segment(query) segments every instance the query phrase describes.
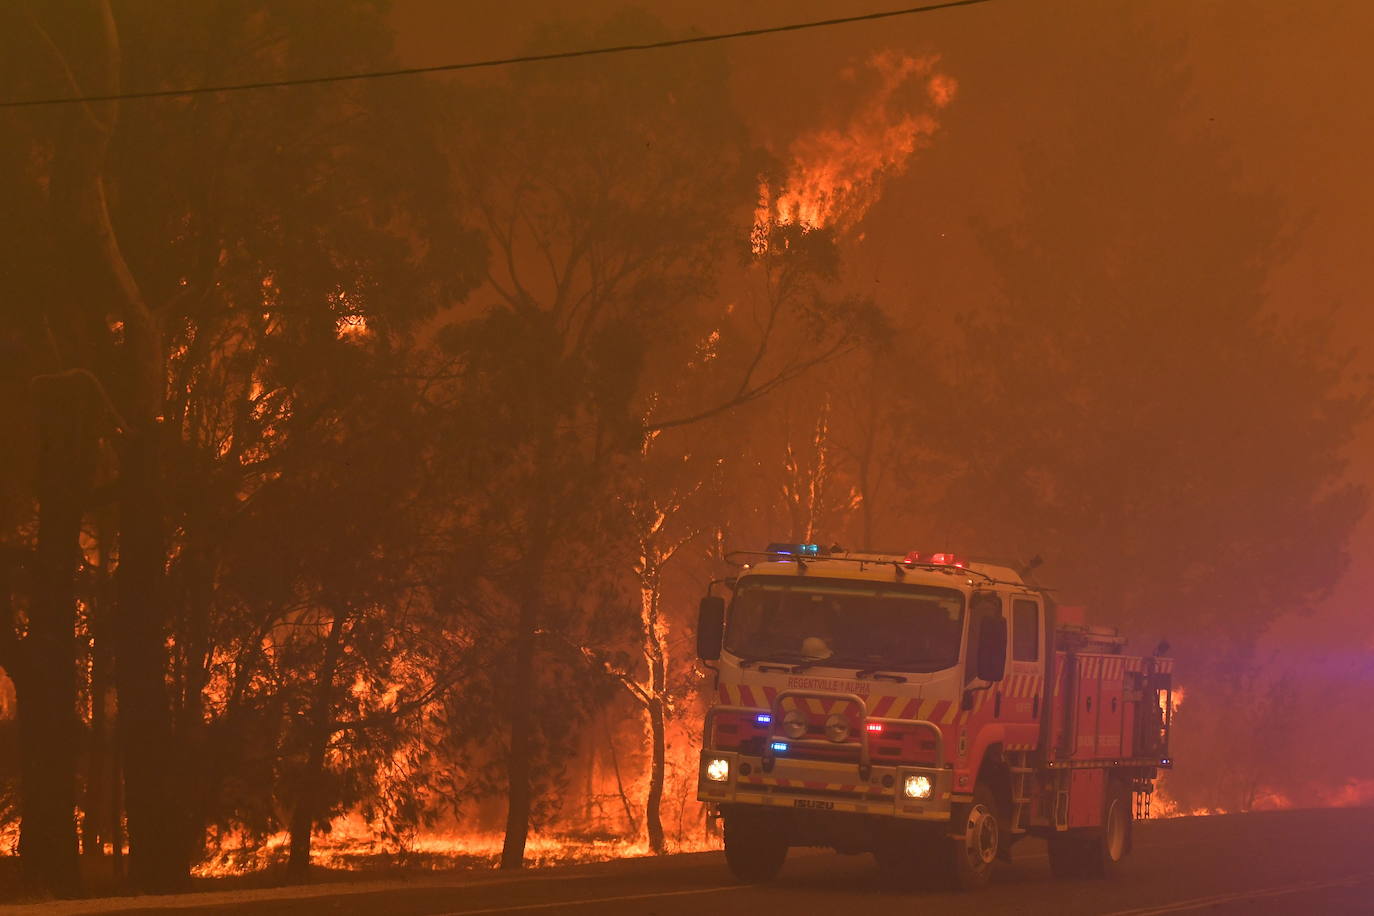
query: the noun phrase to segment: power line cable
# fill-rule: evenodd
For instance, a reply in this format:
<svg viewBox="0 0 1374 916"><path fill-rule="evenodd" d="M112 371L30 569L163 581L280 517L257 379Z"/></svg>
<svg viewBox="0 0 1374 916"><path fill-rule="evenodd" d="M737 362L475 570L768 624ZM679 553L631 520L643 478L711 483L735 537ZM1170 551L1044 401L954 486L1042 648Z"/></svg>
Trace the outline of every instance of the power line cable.
<svg viewBox="0 0 1374 916"><path fill-rule="evenodd" d="M458 71L649 50L829 27L853 23L873 21L987 3L993 0L949 0L934 4L827 19L657 41L428 66L300 78L96 95L0 101L0 108L14 108L174 97L321 84Z"/></svg>

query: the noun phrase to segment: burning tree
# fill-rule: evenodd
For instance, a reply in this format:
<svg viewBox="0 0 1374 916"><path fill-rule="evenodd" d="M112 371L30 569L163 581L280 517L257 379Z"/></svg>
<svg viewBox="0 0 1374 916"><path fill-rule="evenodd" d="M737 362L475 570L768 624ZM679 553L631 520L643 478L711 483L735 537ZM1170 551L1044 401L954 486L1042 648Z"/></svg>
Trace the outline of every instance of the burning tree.
<svg viewBox="0 0 1374 916"><path fill-rule="evenodd" d="M198 830L183 817L206 718L208 671L220 660L215 613L239 610L211 600L225 551L224 528L279 470L287 418L296 430L329 420L348 393L351 368L338 322L362 317L382 341L435 304L429 245L445 248L447 281L461 292L464 237L452 229L433 148L414 133L426 95L371 86L274 98L242 95L139 103L79 105L8 115L5 157L25 166L5 173L6 196L24 207L8 225L7 249L25 257L10 264L27 318L19 323L31 352L44 354L53 385L81 386L84 412L64 404L51 423L65 424L66 490L39 494L41 515L61 514L66 572L53 568L52 587L37 597L62 613L39 618L65 639L25 641L24 650L51 672L64 709L75 705L65 672L72 671L73 602L58 580L70 576L81 518L95 506L78 483L93 462L96 434L113 445L113 479L100 495L117 506L113 562L117 597L107 635L115 653L133 879L144 888L168 888L183 881ZM118 92L125 82L145 87L223 82L241 64L265 75L328 48L329 66L371 66L385 56L375 11L358 5L343 16L320 5L142 14L92 0L66 28L51 27L46 11L6 8L17 87L71 94ZM70 890L74 882L71 789L75 774L69 738L53 733L24 744L47 763L50 785L31 778L24 789L51 806L52 816L26 818L26 831L54 839L25 858L50 888ZM51 714L41 695L21 705L21 718ZM391 182L377 182L379 163L410 162Z"/></svg>
<svg viewBox="0 0 1374 916"><path fill-rule="evenodd" d="M713 261L745 185L739 127L730 117L722 58L704 53L678 59L676 68L627 58L519 71L509 84L483 87L460 95L456 159L492 249L483 296L491 307L454 327L448 336L461 398L489 397L467 440L499 444L503 452L487 485L515 522L500 547L518 576L500 587L516 614L507 636L511 659L508 704L506 867L520 866L534 802L531 763L536 752L533 708L558 698L534 693L538 631L547 624L557 591L576 593L579 586L560 575L562 562L547 556L551 545L603 543L598 513L614 462L637 449L642 429L633 404L643 368L658 341L680 331L680 313L707 289ZM588 41L607 41L631 30L641 36L656 27L641 20L622 20L584 35Z"/></svg>

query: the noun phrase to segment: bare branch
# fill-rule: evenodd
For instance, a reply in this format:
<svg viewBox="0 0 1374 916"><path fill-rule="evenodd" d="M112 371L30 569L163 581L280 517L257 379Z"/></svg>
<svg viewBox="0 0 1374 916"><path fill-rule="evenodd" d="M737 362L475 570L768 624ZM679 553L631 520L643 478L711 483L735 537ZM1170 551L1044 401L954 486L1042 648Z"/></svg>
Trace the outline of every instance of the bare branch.
<svg viewBox="0 0 1374 916"><path fill-rule="evenodd" d="M711 418L758 399L787 384L814 368L855 348L856 344L843 338L828 349L808 359L781 370L769 379L718 404L697 413L669 420L645 424L643 430L645 434L686 426Z"/></svg>

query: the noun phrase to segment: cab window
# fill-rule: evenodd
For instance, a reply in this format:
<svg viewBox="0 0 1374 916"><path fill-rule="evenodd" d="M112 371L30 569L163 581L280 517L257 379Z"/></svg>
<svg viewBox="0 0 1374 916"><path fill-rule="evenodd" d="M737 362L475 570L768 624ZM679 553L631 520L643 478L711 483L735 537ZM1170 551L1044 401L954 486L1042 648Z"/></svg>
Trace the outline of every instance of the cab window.
<svg viewBox="0 0 1374 916"><path fill-rule="evenodd" d="M1036 661L1039 657L1039 606L1036 601L1027 599L1015 599L1013 603L1013 632L1012 636L1014 661Z"/></svg>
<svg viewBox="0 0 1374 916"><path fill-rule="evenodd" d="M995 592L975 592L971 599L969 607L970 613L969 635L967 655L966 682L973 680L976 675L976 660L979 656L979 641L982 630L983 618L1003 616L1003 607L1001 599Z"/></svg>

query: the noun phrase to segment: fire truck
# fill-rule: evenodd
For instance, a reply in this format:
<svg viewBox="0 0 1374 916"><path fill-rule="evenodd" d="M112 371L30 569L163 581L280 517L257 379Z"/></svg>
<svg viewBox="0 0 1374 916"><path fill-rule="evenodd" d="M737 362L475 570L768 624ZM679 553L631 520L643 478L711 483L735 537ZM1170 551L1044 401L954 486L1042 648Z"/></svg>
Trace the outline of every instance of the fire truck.
<svg viewBox="0 0 1374 916"><path fill-rule="evenodd" d="M714 582L699 607L697 654L714 675L713 703L705 713L697 795L722 822L726 861L737 879L759 883L776 877L791 846L820 846L848 854L872 853L881 871L895 881L977 888L988 883L998 859L1009 861L1014 843L1028 835L1046 839L1052 871L1059 877L1105 876L1132 850L1132 821L1146 816L1156 774L1171 767L1172 660L1161 655L1129 655L1117 631L1068 622L1049 594L1011 566L940 553L855 553L813 544L770 544L766 550L727 556L740 574ZM711 591L722 582L732 593L729 601Z"/></svg>

